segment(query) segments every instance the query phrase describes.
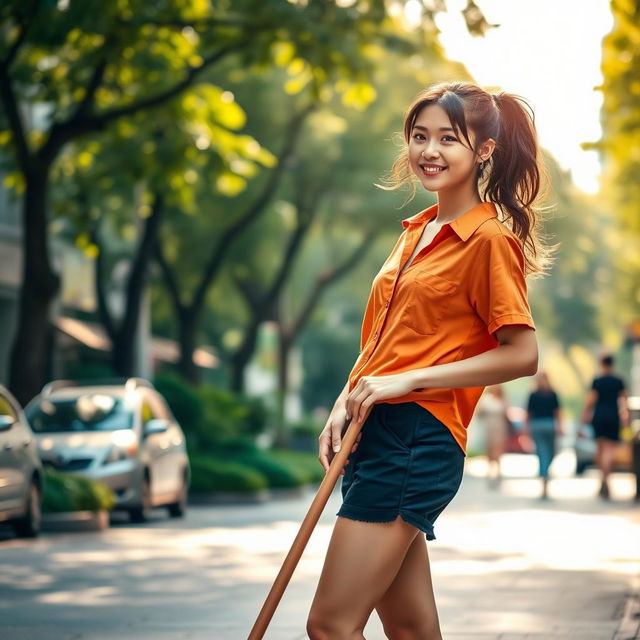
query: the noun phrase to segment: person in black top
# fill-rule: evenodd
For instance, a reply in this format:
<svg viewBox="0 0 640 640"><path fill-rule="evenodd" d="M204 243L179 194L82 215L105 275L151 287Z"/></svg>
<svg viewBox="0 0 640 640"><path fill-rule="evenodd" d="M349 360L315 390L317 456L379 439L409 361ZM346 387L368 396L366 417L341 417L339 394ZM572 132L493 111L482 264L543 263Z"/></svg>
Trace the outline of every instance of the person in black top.
<svg viewBox="0 0 640 640"><path fill-rule="evenodd" d="M628 419L627 394L623 380L613 373L614 358L610 355L605 355L600 359L601 375L594 378L591 388L587 396L582 416L583 422L592 424L597 444L596 463L602 475L600 494L606 500L609 496L608 477L613 465L613 460L616 444L619 440L621 423L626 423Z"/></svg>
<svg viewBox="0 0 640 640"><path fill-rule="evenodd" d="M527 404L527 410L525 428L534 441L539 462L539 473L543 483L541 498L546 499L548 495L549 468L555 454L555 443L557 435L561 435L560 416L560 404L556 393L551 386L548 376L544 371L540 371L534 378L534 391L530 394Z"/></svg>

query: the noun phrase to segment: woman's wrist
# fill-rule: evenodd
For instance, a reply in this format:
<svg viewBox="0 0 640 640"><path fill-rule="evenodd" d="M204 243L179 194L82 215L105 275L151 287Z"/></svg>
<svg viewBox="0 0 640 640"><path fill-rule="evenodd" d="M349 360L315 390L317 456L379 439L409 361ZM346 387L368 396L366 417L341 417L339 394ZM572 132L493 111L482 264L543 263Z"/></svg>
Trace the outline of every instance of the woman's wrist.
<svg viewBox="0 0 640 640"><path fill-rule="evenodd" d="M429 368L421 368L423 369L418 369L407 371L406 374L410 381L411 386L412 390L417 391L427 388L429 388L430 384Z"/></svg>

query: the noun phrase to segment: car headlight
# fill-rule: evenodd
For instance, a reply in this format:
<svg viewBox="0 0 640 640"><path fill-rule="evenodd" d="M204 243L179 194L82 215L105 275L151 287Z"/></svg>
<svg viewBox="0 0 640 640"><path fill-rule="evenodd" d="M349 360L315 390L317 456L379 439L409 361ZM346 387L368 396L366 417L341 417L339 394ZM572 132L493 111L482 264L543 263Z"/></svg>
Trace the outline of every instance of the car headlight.
<svg viewBox="0 0 640 640"><path fill-rule="evenodd" d="M114 431L111 435L111 440L114 446L124 451L126 456L131 457L135 457L138 449L138 439L134 431L130 429L121 429Z"/></svg>
<svg viewBox="0 0 640 640"><path fill-rule="evenodd" d="M124 450L114 445L110 449L108 453L103 462L104 465L110 464L124 460L126 460L128 456Z"/></svg>

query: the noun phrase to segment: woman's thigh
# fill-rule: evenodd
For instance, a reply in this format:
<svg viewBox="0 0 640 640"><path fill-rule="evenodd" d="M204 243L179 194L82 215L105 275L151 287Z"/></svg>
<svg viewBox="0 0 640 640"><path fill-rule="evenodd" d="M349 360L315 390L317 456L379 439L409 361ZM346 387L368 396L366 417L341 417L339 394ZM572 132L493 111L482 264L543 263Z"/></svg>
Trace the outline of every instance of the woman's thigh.
<svg viewBox="0 0 640 640"><path fill-rule="evenodd" d="M347 632L363 629L373 609L393 582L414 539L421 532L398 517L395 521L384 523L370 523L339 517L335 525L309 616L309 623L312 627Z"/></svg>
<svg viewBox="0 0 640 640"><path fill-rule="evenodd" d="M431 577L431 573L426 540L421 534L414 539L394 580L375 607L384 627L388 638L419 638L427 640L441 640L439 623Z"/></svg>

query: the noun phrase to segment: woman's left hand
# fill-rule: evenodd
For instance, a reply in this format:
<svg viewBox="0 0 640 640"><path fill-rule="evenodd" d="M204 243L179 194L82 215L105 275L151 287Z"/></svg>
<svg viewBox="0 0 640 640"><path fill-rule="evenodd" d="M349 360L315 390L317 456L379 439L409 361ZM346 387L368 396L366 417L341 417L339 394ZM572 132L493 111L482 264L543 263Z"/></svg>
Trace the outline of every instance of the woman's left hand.
<svg viewBox="0 0 640 640"><path fill-rule="evenodd" d="M356 422L361 422L372 405L381 400L403 396L412 391L415 386L410 372L384 376L363 376L348 396L346 406L348 419L354 418Z"/></svg>

